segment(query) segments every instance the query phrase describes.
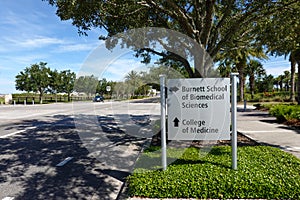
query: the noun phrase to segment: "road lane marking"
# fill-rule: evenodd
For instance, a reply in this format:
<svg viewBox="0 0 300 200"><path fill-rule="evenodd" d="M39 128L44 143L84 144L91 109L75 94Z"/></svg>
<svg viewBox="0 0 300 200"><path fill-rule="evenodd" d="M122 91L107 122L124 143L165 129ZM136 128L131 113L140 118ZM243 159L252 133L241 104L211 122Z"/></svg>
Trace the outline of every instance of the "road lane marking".
<svg viewBox="0 0 300 200"><path fill-rule="evenodd" d="M14 197L5 197L1 200L14 200Z"/></svg>
<svg viewBox="0 0 300 200"><path fill-rule="evenodd" d="M1 136L0 135L0 139L7 138L14 135L25 132L26 131L31 129L35 129L37 127L29 127L23 130L21 130L11 133Z"/></svg>
<svg viewBox="0 0 300 200"><path fill-rule="evenodd" d="M278 130L272 130L258 131L252 131L248 130L250 131L238 129L238 132L247 133L270 133L279 132ZM294 130L280 130L280 132L286 132L290 132Z"/></svg>
<svg viewBox="0 0 300 200"><path fill-rule="evenodd" d="M286 150L293 151L300 151L300 147L289 147L285 148Z"/></svg>
<svg viewBox="0 0 300 200"><path fill-rule="evenodd" d="M73 157L67 157L66 159L56 165L58 167L64 166L66 163L73 159Z"/></svg>

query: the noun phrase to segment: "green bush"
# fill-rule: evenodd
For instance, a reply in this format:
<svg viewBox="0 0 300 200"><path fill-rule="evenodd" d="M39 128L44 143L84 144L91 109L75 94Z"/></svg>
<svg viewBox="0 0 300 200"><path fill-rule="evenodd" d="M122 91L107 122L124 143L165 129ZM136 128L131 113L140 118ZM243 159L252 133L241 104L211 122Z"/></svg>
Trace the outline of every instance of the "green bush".
<svg viewBox="0 0 300 200"><path fill-rule="evenodd" d="M269 110L275 105L272 103L257 103L252 105L255 107L257 108L255 109L262 110Z"/></svg>
<svg viewBox="0 0 300 200"><path fill-rule="evenodd" d="M188 148L181 157L168 167L166 171L136 169L134 173L128 178L130 196L135 196L153 198L170 198L231 199L300 199L300 160L295 157L276 148L264 146L246 146L238 148L238 170L236 171L231 169L231 148L228 146L219 146L214 148L205 156L199 156L199 149L195 148ZM148 159L150 163L153 163L153 152L145 152L141 159ZM174 155L174 151L168 149L168 159L172 159Z"/></svg>
<svg viewBox="0 0 300 200"><path fill-rule="evenodd" d="M252 99L250 94L246 92L244 98L249 102L288 102L290 98L290 93L288 92L283 91L281 92L274 92L258 93L254 94L253 99Z"/></svg>
<svg viewBox="0 0 300 200"><path fill-rule="evenodd" d="M144 96L139 95L141 96L134 95L136 96L131 96L130 99L142 99L146 97Z"/></svg>
<svg viewBox="0 0 300 200"><path fill-rule="evenodd" d="M281 105L274 105L274 106L270 108L270 114L275 117L280 122L282 122L294 119L299 120L300 120L300 106L296 105L285 105L279 104Z"/></svg>

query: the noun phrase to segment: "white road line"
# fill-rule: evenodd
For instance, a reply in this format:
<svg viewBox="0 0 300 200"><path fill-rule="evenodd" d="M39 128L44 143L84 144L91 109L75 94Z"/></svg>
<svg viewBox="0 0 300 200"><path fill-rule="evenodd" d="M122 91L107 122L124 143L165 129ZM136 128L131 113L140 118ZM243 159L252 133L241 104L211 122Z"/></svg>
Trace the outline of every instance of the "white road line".
<svg viewBox="0 0 300 200"><path fill-rule="evenodd" d="M1 136L0 135L0 139L7 138L11 136L15 135L19 133L25 132L27 130L21 130L8 134Z"/></svg>
<svg viewBox="0 0 300 200"><path fill-rule="evenodd" d="M5 197L1 200L14 200L14 197Z"/></svg>
<svg viewBox="0 0 300 200"><path fill-rule="evenodd" d="M272 130L258 131L250 131L238 129L239 132L246 133L270 133L279 132L278 130ZM287 132L294 131L292 130L280 130L280 132Z"/></svg>
<svg viewBox="0 0 300 200"><path fill-rule="evenodd" d="M60 167L63 166L68 162L74 158L72 157L67 157L66 159L56 165L56 166Z"/></svg>
<svg viewBox="0 0 300 200"><path fill-rule="evenodd" d="M26 131L31 129L35 129L37 127L29 127L23 130L21 130L11 133L1 136L0 135L0 139L7 138L14 135L25 132Z"/></svg>
<svg viewBox="0 0 300 200"><path fill-rule="evenodd" d="M300 151L300 147L289 147L284 149L287 149L285 150L296 151Z"/></svg>

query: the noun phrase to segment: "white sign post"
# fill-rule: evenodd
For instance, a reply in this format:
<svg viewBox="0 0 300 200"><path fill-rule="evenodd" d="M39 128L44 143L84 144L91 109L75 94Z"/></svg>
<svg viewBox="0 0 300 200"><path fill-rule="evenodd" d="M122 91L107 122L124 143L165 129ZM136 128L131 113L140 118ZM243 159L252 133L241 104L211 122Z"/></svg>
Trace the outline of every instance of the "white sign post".
<svg viewBox="0 0 300 200"><path fill-rule="evenodd" d="M168 114L168 140L230 140L230 78L198 78L196 79L169 79L167 84L168 88L167 108Z"/></svg>
<svg viewBox="0 0 300 200"><path fill-rule="evenodd" d="M165 83L165 75L160 75L160 86L161 104L161 144L162 158L162 162L163 170L166 170L167 166L167 155L166 138L166 108Z"/></svg>
<svg viewBox="0 0 300 200"><path fill-rule="evenodd" d="M236 122L237 108L237 79L238 73L232 73L231 76L231 88L232 92L231 99L231 116L232 132L231 136L232 152L232 169L237 170L237 126Z"/></svg>

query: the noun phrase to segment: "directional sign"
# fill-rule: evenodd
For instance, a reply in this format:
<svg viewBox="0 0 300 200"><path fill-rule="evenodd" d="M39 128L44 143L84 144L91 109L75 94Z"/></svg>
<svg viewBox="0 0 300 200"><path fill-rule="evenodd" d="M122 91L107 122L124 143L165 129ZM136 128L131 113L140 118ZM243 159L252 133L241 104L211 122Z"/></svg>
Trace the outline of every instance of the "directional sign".
<svg viewBox="0 0 300 200"><path fill-rule="evenodd" d="M168 118L168 140L230 140L230 78L200 78L198 79L169 79L167 84L168 90L167 108Z"/></svg>
<svg viewBox="0 0 300 200"><path fill-rule="evenodd" d="M176 92L180 89L176 87L176 86L174 87L170 87L169 91L172 92Z"/></svg>
<svg viewBox="0 0 300 200"><path fill-rule="evenodd" d="M178 127L180 121L179 121L177 117L173 120L174 124L174 127Z"/></svg>
<svg viewBox="0 0 300 200"><path fill-rule="evenodd" d="M106 90L107 92L111 91L111 86L106 86Z"/></svg>

